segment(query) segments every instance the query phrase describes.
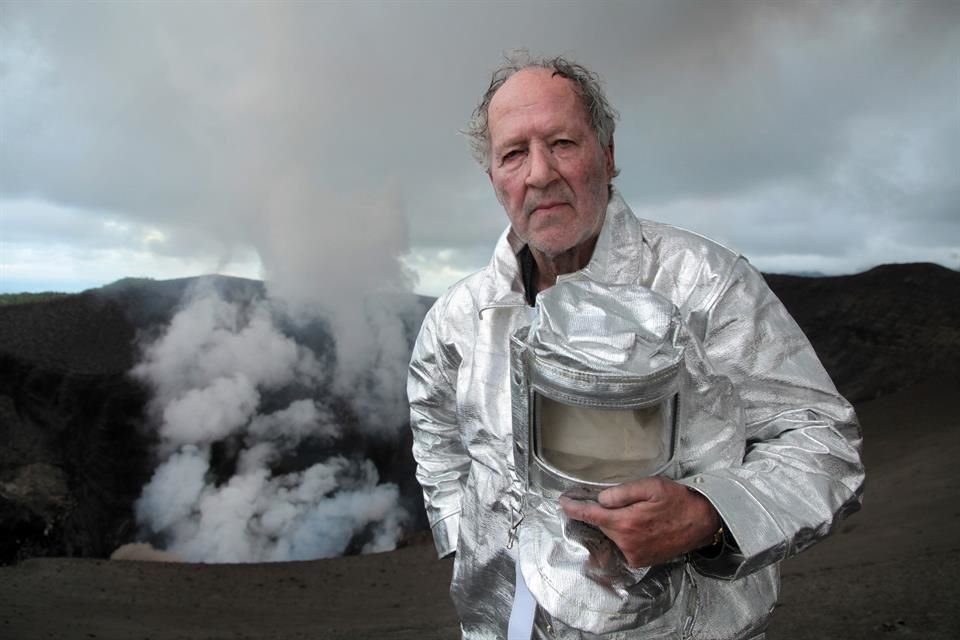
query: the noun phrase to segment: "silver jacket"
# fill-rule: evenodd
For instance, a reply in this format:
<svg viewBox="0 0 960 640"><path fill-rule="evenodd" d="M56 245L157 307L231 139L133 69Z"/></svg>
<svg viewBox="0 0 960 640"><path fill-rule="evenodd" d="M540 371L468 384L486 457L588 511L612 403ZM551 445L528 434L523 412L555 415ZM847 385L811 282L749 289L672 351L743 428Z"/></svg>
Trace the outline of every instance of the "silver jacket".
<svg viewBox="0 0 960 640"><path fill-rule="evenodd" d="M582 271L567 276L615 285L639 285L660 294L676 305L708 364L732 396L741 444L730 462L728 432L687 444L679 481L707 497L722 517L730 542L719 556L710 559L693 553L684 558L670 609L639 627L597 635L583 630L597 628L586 611L571 610L561 619L539 607L535 621L535 638L645 638L721 640L761 638L779 591L778 562L825 537L845 515L859 509L864 475L860 459L861 433L852 407L839 395L801 330L753 267L744 258L701 236L660 223L638 220L614 190L591 261ZM489 266L452 286L425 317L412 357L408 387L417 471L439 556L456 553L451 593L466 639L504 639L513 598L517 554L516 529L522 527L522 487L513 464L509 338L531 318L508 229L501 237ZM724 450L724 465L715 464L718 449Z"/></svg>

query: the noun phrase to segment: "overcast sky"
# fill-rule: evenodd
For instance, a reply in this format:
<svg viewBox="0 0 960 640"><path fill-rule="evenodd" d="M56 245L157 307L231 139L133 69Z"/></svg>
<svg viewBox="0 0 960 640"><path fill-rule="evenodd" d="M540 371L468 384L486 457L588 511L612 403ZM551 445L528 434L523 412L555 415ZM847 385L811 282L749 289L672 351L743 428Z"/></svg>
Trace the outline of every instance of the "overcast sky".
<svg viewBox="0 0 960 640"><path fill-rule="evenodd" d="M472 161L461 130L505 49L524 47L536 53L567 55L599 71L621 119L615 136L620 189L637 214L697 230L745 254L764 271L850 273L888 262L929 261L960 269L960 3L955 2L666 2L113 2L0 2L0 291L84 289L127 276L166 278L217 272L261 278L264 265L289 245L302 254L297 273L315 272L318 280L342 278L357 263L401 254L422 293L434 294L485 263L506 221L484 174Z"/></svg>

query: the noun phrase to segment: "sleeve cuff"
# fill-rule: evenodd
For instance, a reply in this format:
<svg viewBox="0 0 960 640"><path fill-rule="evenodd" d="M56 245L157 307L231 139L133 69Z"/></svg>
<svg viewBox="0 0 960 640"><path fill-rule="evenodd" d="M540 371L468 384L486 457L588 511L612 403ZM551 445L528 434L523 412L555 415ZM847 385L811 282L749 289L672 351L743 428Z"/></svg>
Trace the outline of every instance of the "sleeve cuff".
<svg viewBox="0 0 960 640"><path fill-rule="evenodd" d="M695 568L704 575L725 579L737 579L784 558L787 550L782 533L767 511L740 482L731 477L708 474L702 474L679 480L682 484L706 497L718 512L724 524L724 542L722 551L711 557L694 552L690 554L690 559Z"/></svg>
<svg viewBox="0 0 960 640"><path fill-rule="evenodd" d="M459 532L460 520L460 512L457 511L438 520L431 525L432 532L437 552L439 558L444 558L456 552Z"/></svg>

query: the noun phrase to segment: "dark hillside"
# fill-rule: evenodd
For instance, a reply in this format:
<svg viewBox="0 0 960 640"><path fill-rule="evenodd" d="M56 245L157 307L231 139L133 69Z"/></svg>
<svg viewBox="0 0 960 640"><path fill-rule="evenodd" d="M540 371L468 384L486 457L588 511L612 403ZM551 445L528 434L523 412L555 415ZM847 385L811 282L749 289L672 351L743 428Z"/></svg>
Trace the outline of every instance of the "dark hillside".
<svg viewBox="0 0 960 640"><path fill-rule="evenodd" d="M199 289L212 289L226 302L245 302L264 297L266 291L262 281L226 276L201 276L166 280L155 280L136 278L126 278L89 292L99 299L115 303L124 310L129 322L138 330L142 331L158 325L166 325L178 310L188 291Z"/></svg>
<svg viewBox="0 0 960 640"><path fill-rule="evenodd" d="M136 328L129 320L123 305L90 292L86 292L42 302L34 302L0 307L0 353L41 368L81 374L108 374L126 371L132 366L132 346Z"/></svg>
<svg viewBox="0 0 960 640"><path fill-rule="evenodd" d="M919 263L880 266L863 273L847 276L812 278L766 274L767 281L804 330L842 394L855 403L887 395L929 379L960 375L960 273L934 264Z"/></svg>
<svg viewBox="0 0 960 640"><path fill-rule="evenodd" d="M132 346L135 333L121 306L87 293L47 301L0 307L0 443L0 564L38 555L102 556L131 535L129 510L149 472L148 442L139 426L147 394L124 374L132 365Z"/></svg>

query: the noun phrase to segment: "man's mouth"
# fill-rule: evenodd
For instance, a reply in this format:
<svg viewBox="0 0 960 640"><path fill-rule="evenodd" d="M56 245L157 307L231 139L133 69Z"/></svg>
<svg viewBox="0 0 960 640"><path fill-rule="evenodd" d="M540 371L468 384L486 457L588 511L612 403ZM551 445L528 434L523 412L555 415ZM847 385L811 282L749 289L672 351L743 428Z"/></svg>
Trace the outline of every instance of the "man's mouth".
<svg viewBox="0 0 960 640"><path fill-rule="evenodd" d="M540 203L533 209L531 213L542 212L547 212L567 204L566 202L558 201L550 201L548 202Z"/></svg>

